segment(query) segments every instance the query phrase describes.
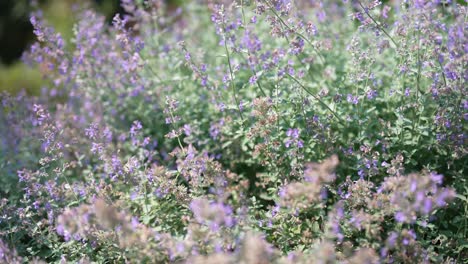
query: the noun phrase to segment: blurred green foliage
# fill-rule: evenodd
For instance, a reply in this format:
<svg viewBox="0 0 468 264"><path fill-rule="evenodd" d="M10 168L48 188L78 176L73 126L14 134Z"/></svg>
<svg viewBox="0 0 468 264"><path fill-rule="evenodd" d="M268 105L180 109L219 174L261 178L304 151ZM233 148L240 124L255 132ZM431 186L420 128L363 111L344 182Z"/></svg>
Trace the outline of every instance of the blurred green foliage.
<svg viewBox="0 0 468 264"><path fill-rule="evenodd" d="M29 23L29 15L33 8L28 0L2 0L0 3L0 37L2 44L2 50L0 62L0 91L7 91L12 93L16 93L24 89L29 94L38 94L41 88L45 83L38 68L31 68L20 61L21 54L25 50L35 41L35 37L32 32L32 27ZM74 0L45 0L39 2L39 6L48 22L67 40L71 39L73 32L74 17L72 6L75 4L85 4L86 1ZM110 18L118 9L119 5L119 0L102 0L100 1L89 1L89 4L99 11L105 14Z"/></svg>
<svg viewBox="0 0 468 264"><path fill-rule="evenodd" d="M29 22L29 15L33 10L29 0L0 0L0 41L2 42L0 58L0 91L7 91L11 93L16 93L24 89L29 94L38 94L44 82L40 72L37 68L33 69L21 62L20 57L23 51L28 49L31 43L35 41L35 37L32 32L32 27ZM70 40L73 35L74 14L72 6L76 4L88 4L107 16L110 21L114 14L122 11L119 4L120 0L41 0L38 5L43 12L46 19L55 30L61 33L65 40ZM188 0L166 0L169 4L174 6L183 5Z"/></svg>

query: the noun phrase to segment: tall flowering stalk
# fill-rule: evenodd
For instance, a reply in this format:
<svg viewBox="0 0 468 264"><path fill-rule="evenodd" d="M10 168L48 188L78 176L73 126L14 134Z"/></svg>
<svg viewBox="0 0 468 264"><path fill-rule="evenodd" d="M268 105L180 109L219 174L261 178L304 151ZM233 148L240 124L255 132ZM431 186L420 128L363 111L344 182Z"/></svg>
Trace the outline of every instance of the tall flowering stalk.
<svg viewBox="0 0 468 264"><path fill-rule="evenodd" d="M77 5L73 39L67 40L53 30L39 11L30 18L38 41L23 56L24 62L41 69L45 87L39 96L0 94L0 194L0 260L13 263L26 262L40 258L47 262L158 263L460 263L468 257L464 243L467 233L466 145L467 111L466 6L452 1L300 1L278 0L237 1L193 1L175 9L160 0L137 1L121 0L125 14L116 14L109 25L99 13Z"/></svg>

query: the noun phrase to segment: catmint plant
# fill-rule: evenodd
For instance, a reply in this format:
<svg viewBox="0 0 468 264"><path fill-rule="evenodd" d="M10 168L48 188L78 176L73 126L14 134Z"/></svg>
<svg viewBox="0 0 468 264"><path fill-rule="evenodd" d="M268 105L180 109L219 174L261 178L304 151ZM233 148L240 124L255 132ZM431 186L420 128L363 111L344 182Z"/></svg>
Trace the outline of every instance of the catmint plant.
<svg viewBox="0 0 468 264"><path fill-rule="evenodd" d="M468 256L466 249L468 207L467 168L467 66L466 4L455 1L412 0L404 1L297 1L275 0L235 1L193 1L175 7L161 0L121 0L125 14L116 14L110 22L84 4L74 6L73 39L65 39L52 28L39 10L30 15L37 40L23 56L23 62L42 71L44 88L39 95L0 93L0 261L11 263L42 261L49 263L396 263L462 263Z"/></svg>

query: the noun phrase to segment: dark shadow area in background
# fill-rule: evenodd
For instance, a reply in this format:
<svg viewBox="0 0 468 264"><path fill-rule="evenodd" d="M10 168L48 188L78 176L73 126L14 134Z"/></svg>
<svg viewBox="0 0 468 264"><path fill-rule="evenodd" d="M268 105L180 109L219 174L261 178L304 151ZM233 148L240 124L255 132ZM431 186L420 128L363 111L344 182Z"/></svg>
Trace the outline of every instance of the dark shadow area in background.
<svg viewBox="0 0 468 264"><path fill-rule="evenodd" d="M21 55L28 45L34 38L32 31L32 27L29 21L28 10L28 0L0 0L0 63L9 65L15 62Z"/></svg>
<svg viewBox="0 0 468 264"><path fill-rule="evenodd" d="M35 39L32 26L29 21L30 12L32 11L30 4L30 0L0 0L0 64L7 65L11 65L20 59L22 54ZM110 14L106 14L109 22L115 13L123 13L123 10L120 6L120 0L93 0L98 6L103 4L106 2L113 2L114 9ZM43 4L48 2L47 0L42 0L38 3Z"/></svg>
<svg viewBox="0 0 468 264"><path fill-rule="evenodd" d="M32 26L29 21L29 16L31 11L30 0L0 0L0 64L7 65L11 65L20 59L23 52L35 39ZM107 3L111 3L114 8L110 13L106 14L108 22L111 22L113 16L118 13L123 14L125 13L120 4L120 0L92 0L97 6L101 6ZM175 6L183 4L184 0L166 0L167 4ZM458 4L466 5L465 0L457 0ZM48 0L39 0L40 5L48 2ZM389 0L382 0L383 3L389 2Z"/></svg>

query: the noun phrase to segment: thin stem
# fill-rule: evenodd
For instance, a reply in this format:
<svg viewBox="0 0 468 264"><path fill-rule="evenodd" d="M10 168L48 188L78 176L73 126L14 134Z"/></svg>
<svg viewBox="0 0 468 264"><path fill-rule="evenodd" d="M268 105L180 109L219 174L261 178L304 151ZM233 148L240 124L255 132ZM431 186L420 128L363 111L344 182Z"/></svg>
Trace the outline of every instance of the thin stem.
<svg viewBox="0 0 468 264"><path fill-rule="evenodd" d="M274 9L274 8L270 3L268 0L265 0L265 1L274 15L278 18L282 25L284 25L289 31L293 32L305 41L312 47L315 52L319 57L324 64L325 60L323 56L311 42L311 41L302 34L291 28L279 15Z"/></svg>
<svg viewBox="0 0 468 264"><path fill-rule="evenodd" d="M228 64L230 73L230 84L235 102L239 112L242 122L243 125L244 121L244 120L238 99L237 99L235 87L233 81L234 81L234 77L232 68L230 56L229 51L227 45L227 40L225 34L224 37L224 45L226 53L227 59Z"/></svg>
<svg viewBox="0 0 468 264"><path fill-rule="evenodd" d="M180 138L178 134L177 135L177 140L179 145L181 149L183 154L185 155L186 154L185 149L182 144ZM169 111L172 121L172 124L175 124L176 121L175 120L172 110Z"/></svg>
<svg viewBox="0 0 468 264"><path fill-rule="evenodd" d="M148 205L149 201L148 196L147 183L145 180L144 184L144 188L145 204L145 212L146 210L145 214L148 214L150 211Z"/></svg>
<svg viewBox="0 0 468 264"><path fill-rule="evenodd" d="M324 102L318 97L311 92L301 83L294 77L288 73L286 73L289 77L295 81L300 87L315 99L321 104L327 108L338 120L340 124L344 125L344 121L337 115L335 111L334 111Z"/></svg>
<svg viewBox="0 0 468 264"><path fill-rule="evenodd" d="M438 64L440 67L441 72L443 77L444 85L447 86L446 76L445 75L443 67L441 63L437 57L436 62L437 60Z"/></svg>
<svg viewBox="0 0 468 264"><path fill-rule="evenodd" d="M241 9L243 21L243 26L245 29L246 22L244 8L243 0L241 0Z"/></svg>
<svg viewBox="0 0 468 264"><path fill-rule="evenodd" d="M364 7L360 1L356 1L358 2L360 6L366 14L374 23L379 30L380 30L392 41L396 48L398 48L399 47L397 43L395 41L387 32L370 14L367 9L367 8Z"/></svg>

